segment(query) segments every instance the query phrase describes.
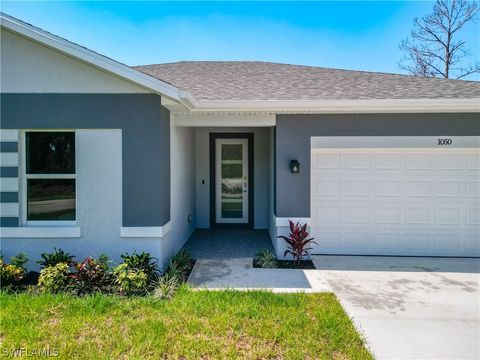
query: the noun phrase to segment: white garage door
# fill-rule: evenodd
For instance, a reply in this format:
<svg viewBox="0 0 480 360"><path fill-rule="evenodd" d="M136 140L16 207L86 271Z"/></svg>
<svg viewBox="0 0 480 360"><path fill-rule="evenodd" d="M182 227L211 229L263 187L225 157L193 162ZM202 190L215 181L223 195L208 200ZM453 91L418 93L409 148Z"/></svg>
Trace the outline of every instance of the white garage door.
<svg viewBox="0 0 480 360"><path fill-rule="evenodd" d="M313 137L312 141L311 164L311 231L319 245L314 245L313 253L326 254L414 255L435 256L480 256L480 137Z"/></svg>

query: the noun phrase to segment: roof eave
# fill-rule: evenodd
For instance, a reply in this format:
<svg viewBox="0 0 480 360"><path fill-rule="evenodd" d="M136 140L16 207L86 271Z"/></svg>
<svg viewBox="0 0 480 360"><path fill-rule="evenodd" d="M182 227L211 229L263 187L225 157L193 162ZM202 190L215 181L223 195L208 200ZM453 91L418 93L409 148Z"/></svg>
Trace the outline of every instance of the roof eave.
<svg viewBox="0 0 480 360"><path fill-rule="evenodd" d="M239 112L248 111L283 113L445 113L466 112L473 113L480 112L480 98L472 98L470 99L378 99L356 100L254 100L210 101L204 100L196 102L193 107L188 107L192 111L210 112L223 111L235 111Z"/></svg>

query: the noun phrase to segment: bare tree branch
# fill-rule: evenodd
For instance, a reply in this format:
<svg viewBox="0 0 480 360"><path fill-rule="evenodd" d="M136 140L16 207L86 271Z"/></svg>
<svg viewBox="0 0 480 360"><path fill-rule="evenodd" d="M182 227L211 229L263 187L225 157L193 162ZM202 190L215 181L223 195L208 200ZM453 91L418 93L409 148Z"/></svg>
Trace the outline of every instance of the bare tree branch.
<svg viewBox="0 0 480 360"><path fill-rule="evenodd" d="M468 59L471 55L465 40L457 40L454 36L469 22L478 22L479 7L477 1L455 0L437 0L432 13L421 18L414 18L413 27L409 38L401 41L399 48L406 54L399 62L398 67L414 75L429 77L439 77L460 79L475 73L480 73L480 64L475 58L473 63L469 63Z"/></svg>

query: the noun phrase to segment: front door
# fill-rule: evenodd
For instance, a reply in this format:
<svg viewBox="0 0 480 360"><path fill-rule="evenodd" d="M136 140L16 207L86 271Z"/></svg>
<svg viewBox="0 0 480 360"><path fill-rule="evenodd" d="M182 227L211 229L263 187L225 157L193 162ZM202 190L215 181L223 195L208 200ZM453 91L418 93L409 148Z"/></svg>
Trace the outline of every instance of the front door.
<svg viewBox="0 0 480 360"><path fill-rule="evenodd" d="M249 200L248 147L248 138L216 138L215 143L215 207L216 223L222 224L241 224L249 222Z"/></svg>

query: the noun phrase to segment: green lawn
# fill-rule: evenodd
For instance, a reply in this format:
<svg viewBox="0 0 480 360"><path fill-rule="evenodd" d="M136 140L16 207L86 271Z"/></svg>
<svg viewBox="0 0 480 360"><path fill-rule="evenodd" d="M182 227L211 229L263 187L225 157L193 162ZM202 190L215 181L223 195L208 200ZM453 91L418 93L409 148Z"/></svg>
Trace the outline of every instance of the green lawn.
<svg viewBox="0 0 480 360"><path fill-rule="evenodd" d="M148 358L199 359L235 358L256 359L272 358L291 359L372 359L359 336L333 294L274 294L266 292L241 292L229 291L215 292L193 291L182 287L172 301L159 301L151 297L137 298L121 298L113 296L99 295L80 298L68 295L0 294L0 329L1 353L5 354L5 349L25 348L29 349L50 347L58 349L59 358L69 359L77 357L90 359L103 358Z"/></svg>

